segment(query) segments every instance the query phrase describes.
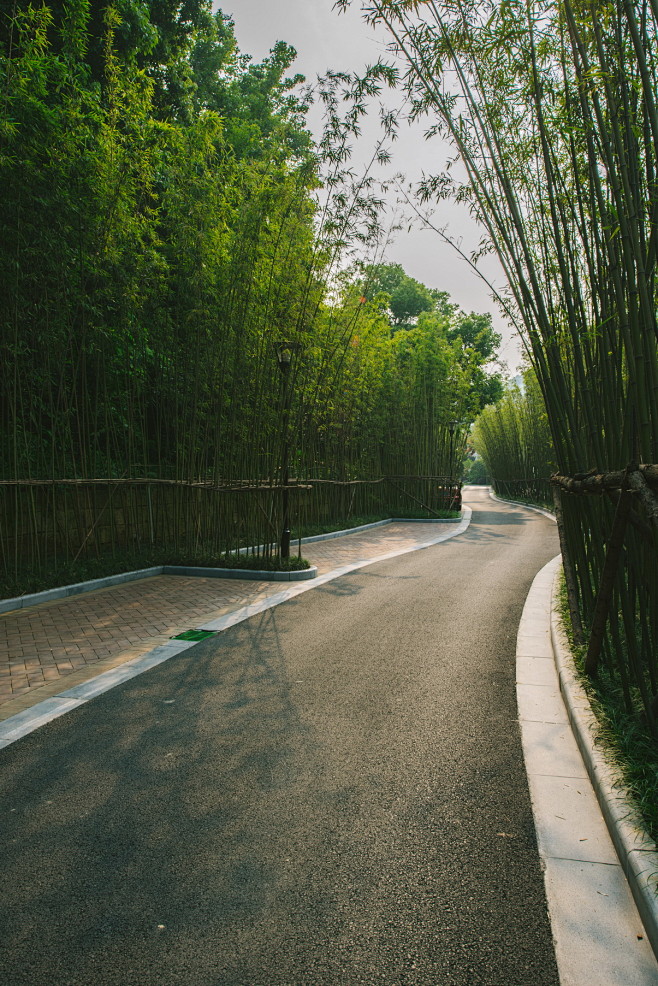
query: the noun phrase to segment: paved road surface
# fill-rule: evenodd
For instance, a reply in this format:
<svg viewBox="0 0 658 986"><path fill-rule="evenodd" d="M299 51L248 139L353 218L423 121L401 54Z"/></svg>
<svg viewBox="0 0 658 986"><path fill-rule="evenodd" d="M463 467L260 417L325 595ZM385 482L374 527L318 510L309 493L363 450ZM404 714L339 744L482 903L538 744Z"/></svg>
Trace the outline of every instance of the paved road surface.
<svg viewBox="0 0 658 986"><path fill-rule="evenodd" d="M468 533L450 542L362 569L239 625L54 722L0 752L0 982L12 986L348 986L356 984L422 984L426 986L558 986L516 719L514 679L516 629L531 578L557 551L555 526L543 517L494 503L481 494Z"/></svg>

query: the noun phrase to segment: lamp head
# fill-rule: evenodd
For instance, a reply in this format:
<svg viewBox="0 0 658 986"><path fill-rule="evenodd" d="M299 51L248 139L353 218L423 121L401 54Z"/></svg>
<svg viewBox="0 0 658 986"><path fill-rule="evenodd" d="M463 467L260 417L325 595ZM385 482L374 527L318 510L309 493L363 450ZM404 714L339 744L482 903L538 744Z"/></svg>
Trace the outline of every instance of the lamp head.
<svg viewBox="0 0 658 986"><path fill-rule="evenodd" d="M279 367L282 372L287 372L290 368L292 362L293 354L299 349L299 343L288 341L281 341L276 344L277 362Z"/></svg>

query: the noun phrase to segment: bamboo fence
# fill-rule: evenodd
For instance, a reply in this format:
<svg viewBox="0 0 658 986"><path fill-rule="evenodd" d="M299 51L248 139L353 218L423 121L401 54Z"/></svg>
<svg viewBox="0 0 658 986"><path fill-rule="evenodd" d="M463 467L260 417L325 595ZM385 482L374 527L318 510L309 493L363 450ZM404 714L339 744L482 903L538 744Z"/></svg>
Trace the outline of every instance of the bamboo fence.
<svg viewBox="0 0 658 986"><path fill-rule="evenodd" d="M283 493L289 494L291 528L297 536L305 529L346 526L355 518L391 515L436 517L440 511L459 509L461 484L446 477L399 477L346 481L292 479L288 485L248 480L226 483L139 478L71 480L0 480L0 573L15 577L22 572L38 573L78 559L109 557L126 552L170 551L175 556L218 558L246 548L258 549L258 556L276 557L283 524Z"/></svg>
<svg viewBox="0 0 658 986"><path fill-rule="evenodd" d="M630 464L627 469L607 472L592 471L571 476L555 474L552 478L573 631L577 643L587 645L584 669L591 676L598 675L603 664L621 692L628 713L642 709L648 725L655 735L658 704L658 466ZM579 553L572 550L571 545L585 541L589 554L597 557L597 566L584 565Z"/></svg>

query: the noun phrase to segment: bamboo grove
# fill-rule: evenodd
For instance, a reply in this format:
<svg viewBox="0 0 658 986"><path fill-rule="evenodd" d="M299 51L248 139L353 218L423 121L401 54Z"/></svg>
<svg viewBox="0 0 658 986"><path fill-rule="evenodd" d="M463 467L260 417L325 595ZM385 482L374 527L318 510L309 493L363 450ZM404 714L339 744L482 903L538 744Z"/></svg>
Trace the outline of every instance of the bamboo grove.
<svg viewBox="0 0 658 986"><path fill-rule="evenodd" d="M387 161L383 142L373 152L373 167L356 174L348 152L367 102L386 81L386 71L374 69L362 78L328 73L311 89L289 71L296 52L281 41L260 64L238 51L231 18L213 10L209 0L53 0L29 3L15 0L0 11L0 333L3 385L0 392L0 567L13 593L41 584L33 575L87 558L138 549L139 561L161 549L173 558L215 558L242 545L272 544L281 526L282 488L292 482L293 525L344 522L349 516L437 506L435 476L450 477L467 425L500 385L484 371L498 344L488 316L464 315L440 292L432 292L381 259L387 235L374 167ZM306 112L314 99L322 106L326 130L315 146L306 127ZM402 285L415 304L390 307ZM283 342L291 359L284 374L276 359ZM405 485L385 477L416 477Z"/></svg>
<svg viewBox="0 0 658 986"><path fill-rule="evenodd" d="M637 464L655 464L658 456L658 366L655 281L658 240L658 113L656 103L658 64L656 0L491 0L483 3L470 0L373 0L367 13L370 21L386 26L414 115L428 120L428 130L451 139L463 167L427 177L420 192L429 200L455 197L468 205L485 230L482 251L495 253L506 275L507 288L498 299L523 337L545 401L558 471L568 478L594 471L635 477L643 493L633 492L610 604L603 669L631 712L646 714L655 733L655 701L658 684L658 615L657 514L654 496ZM591 497L567 492L562 496L566 538L563 550L573 572L578 614L587 635L593 623L617 501L626 497L621 488L607 494L600 483Z"/></svg>
<svg viewBox="0 0 658 986"><path fill-rule="evenodd" d="M555 471L553 449L545 406L534 372L526 368L519 382L508 384L502 397L496 404L485 407L475 422L471 437L473 445L483 460L497 494L507 499L537 503L552 508L553 502L549 478Z"/></svg>

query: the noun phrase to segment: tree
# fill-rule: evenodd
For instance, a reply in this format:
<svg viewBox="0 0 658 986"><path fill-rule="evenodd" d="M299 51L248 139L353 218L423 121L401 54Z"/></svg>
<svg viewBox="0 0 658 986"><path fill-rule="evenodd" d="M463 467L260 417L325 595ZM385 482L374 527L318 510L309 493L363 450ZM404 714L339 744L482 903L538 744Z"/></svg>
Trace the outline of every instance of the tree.
<svg viewBox="0 0 658 986"><path fill-rule="evenodd" d="M391 325L394 330L401 328L409 328L415 325L421 313L441 310L441 306L446 302L448 296L443 292L433 291L408 275L399 264L369 266L365 271L364 284L365 297L371 299L380 294L388 295L388 303Z"/></svg>
<svg viewBox="0 0 658 986"><path fill-rule="evenodd" d="M197 35L190 57L195 88L194 100L197 110L208 109L218 113L225 120L225 137L239 157L264 160L274 153L293 161L308 160L311 154L311 138L304 122L308 104L295 91L304 80L303 75L286 76L296 57L295 49L283 42L277 42L268 56L260 63L252 63L251 57L238 53L232 18L218 10Z"/></svg>
<svg viewBox="0 0 658 986"><path fill-rule="evenodd" d="M495 359L497 350L501 342L501 335L495 332L492 325L492 317L490 313L481 314L457 312L450 327L447 331L447 339L452 342L458 341L462 349L473 354L480 365L486 365Z"/></svg>

